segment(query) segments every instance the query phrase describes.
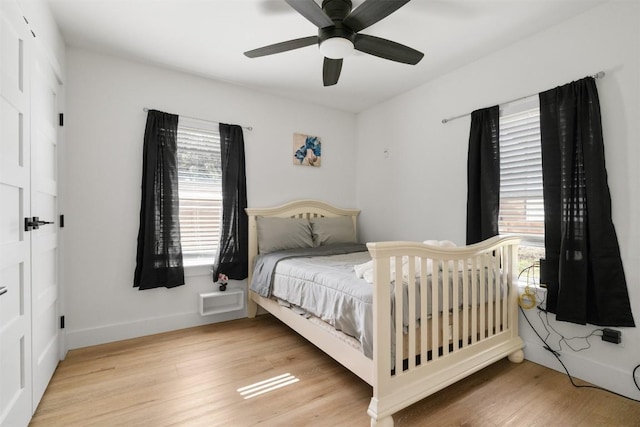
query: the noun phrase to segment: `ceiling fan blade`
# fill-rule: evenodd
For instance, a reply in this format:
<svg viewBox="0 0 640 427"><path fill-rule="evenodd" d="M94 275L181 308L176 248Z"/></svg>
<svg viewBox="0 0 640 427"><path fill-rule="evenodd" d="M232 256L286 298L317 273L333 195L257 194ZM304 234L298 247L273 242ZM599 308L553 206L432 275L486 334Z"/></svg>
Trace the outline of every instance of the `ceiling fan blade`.
<svg viewBox="0 0 640 427"><path fill-rule="evenodd" d="M322 28L334 25L332 20L328 17L319 5L313 0L285 0L287 4L288 4L299 13L319 28Z"/></svg>
<svg viewBox="0 0 640 427"><path fill-rule="evenodd" d="M414 65L418 63L423 58L424 54L416 50L404 45L385 39L363 34L357 34L354 45L356 50L389 60Z"/></svg>
<svg viewBox="0 0 640 427"><path fill-rule="evenodd" d="M254 58L274 54L292 50L312 45L318 43L318 36L310 36L308 37L300 38L274 44L244 52L244 55L250 58Z"/></svg>
<svg viewBox="0 0 640 427"><path fill-rule="evenodd" d="M358 7L349 15L344 19L343 24L344 24L355 32L358 32L374 24L392 13L410 1L411 0L367 0Z"/></svg>
<svg viewBox="0 0 640 427"><path fill-rule="evenodd" d="M343 59L333 59L325 57L323 67L323 82L325 87L335 85L338 81L340 75L343 62Z"/></svg>

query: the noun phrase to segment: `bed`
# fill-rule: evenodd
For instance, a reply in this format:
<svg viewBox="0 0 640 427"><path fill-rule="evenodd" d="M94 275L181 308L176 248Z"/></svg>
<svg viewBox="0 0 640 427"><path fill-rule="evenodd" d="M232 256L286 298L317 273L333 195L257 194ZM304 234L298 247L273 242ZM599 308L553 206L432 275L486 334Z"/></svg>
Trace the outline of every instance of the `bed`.
<svg viewBox="0 0 640 427"><path fill-rule="evenodd" d="M393 426L392 414L505 357L517 364L523 361L523 342L518 334L517 291L515 285L518 237L495 237L474 245L459 247L434 241L420 242L372 242L358 248L356 234L359 210L338 208L320 201L300 200L275 207L246 209L249 220L249 272L248 315L253 318L260 307L275 316L373 387L373 393L368 410L372 426ZM347 283L336 284L337 291L326 291L335 275L349 277ZM312 289L310 282L319 282L312 298L300 294L300 289ZM344 293L353 294L357 304L345 302ZM365 317L351 321L356 327L342 321L340 317ZM318 313L307 300L321 301ZM347 224L352 226L352 237L344 238ZM329 262L329 278L319 273ZM340 312L356 305L355 311L346 315ZM328 299L331 293L339 294L338 302ZM306 235L308 229L311 234L311 242ZM317 258L320 267L314 267ZM329 312L333 306L340 308Z"/></svg>

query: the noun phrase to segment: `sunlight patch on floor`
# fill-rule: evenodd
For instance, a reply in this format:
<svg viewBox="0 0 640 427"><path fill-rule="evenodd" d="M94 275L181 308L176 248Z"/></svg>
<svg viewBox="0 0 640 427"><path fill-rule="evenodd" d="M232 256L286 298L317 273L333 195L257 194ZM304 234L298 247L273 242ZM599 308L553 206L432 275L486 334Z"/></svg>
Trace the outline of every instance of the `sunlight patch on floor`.
<svg viewBox="0 0 640 427"><path fill-rule="evenodd" d="M245 399L249 399L257 396L280 388L289 385L293 384L299 381L299 379L289 373L287 373L237 389L237 392Z"/></svg>

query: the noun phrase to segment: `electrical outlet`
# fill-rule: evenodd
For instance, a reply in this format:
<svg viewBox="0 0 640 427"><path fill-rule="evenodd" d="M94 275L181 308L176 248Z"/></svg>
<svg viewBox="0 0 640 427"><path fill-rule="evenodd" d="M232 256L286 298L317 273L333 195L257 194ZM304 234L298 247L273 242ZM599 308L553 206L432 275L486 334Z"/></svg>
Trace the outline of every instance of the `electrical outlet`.
<svg viewBox="0 0 640 427"><path fill-rule="evenodd" d="M602 340L608 342L616 344L621 344L622 341L621 336L621 331L613 329L608 328L604 328L603 331Z"/></svg>

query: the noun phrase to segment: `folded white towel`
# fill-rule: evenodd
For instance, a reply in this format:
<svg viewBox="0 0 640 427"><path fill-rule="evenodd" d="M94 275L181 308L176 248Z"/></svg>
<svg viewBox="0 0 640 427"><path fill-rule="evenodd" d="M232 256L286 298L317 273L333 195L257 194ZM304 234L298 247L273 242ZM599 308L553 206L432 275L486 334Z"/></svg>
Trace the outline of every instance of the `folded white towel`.
<svg viewBox="0 0 640 427"><path fill-rule="evenodd" d="M427 240L423 241L423 244L431 245L432 246L450 247L454 247L458 246L453 242L448 240Z"/></svg>
<svg viewBox="0 0 640 427"><path fill-rule="evenodd" d="M364 275L366 271L372 270L373 266L373 260L357 265L354 266L355 273L358 278L362 278Z"/></svg>
<svg viewBox="0 0 640 427"><path fill-rule="evenodd" d="M369 283L373 283L373 260L372 260L365 263L354 266L354 269L357 277L362 278ZM395 273L395 266L393 260L390 264L391 274L394 275Z"/></svg>
<svg viewBox="0 0 640 427"><path fill-rule="evenodd" d="M365 263L353 267L357 274L361 273L363 274L357 276L362 278L369 283L373 283L373 261ZM407 280L409 275L409 257L405 256L402 259L402 274L404 279ZM421 263L420 259L415 259L414 269L415 273L415 277L419 277L421 270ZM394 260L390 259L390 275L394 278L396 269ZM432 270L432 263L429 259L427 263L427 274L431 274Z"/></svg>
<svg viewBox="0 0 640 427"><path fill-rule="evenodd" d="M439 242L436 240L426 240L422 243L425 244L433 246L439 246Z"/></svg>
<svg viewBox="0 0 640 427"><path fill-rule="evenodd" d="M372 284L373 284L373 269L369 269L371 270L368 270L364 273L363 278L367 283Z"/></svg>
<svg viewBox="0 0 640 427"><path fill-rule="evenodd" d="M369 283L373 283L373 260L354 266L355 273L358 278L362 278ZM427 240L422 243L433 246L452 247L457 247L454 242L447 240ZM407 281L409 274L409 257L405 256L402 259L402 270L403 278ZM419 278L421 274L421 263L420 259L415 259L414 269L416 278ZM427 260L427 275L432 274L433 270L432 260ZM395 275L395 264L392 258L390 266L390 273L392 277Z"/></svg>

